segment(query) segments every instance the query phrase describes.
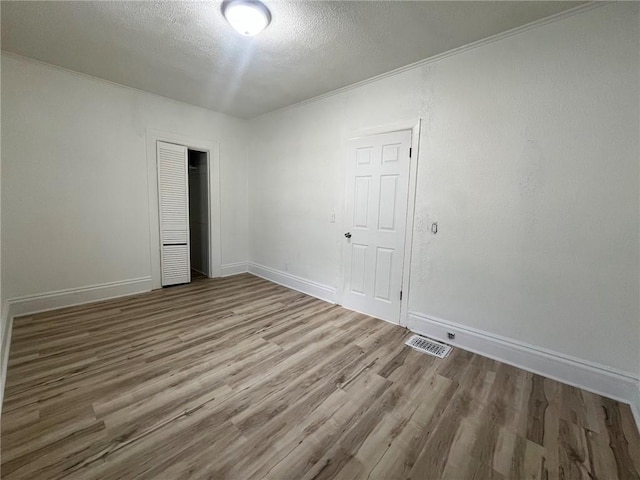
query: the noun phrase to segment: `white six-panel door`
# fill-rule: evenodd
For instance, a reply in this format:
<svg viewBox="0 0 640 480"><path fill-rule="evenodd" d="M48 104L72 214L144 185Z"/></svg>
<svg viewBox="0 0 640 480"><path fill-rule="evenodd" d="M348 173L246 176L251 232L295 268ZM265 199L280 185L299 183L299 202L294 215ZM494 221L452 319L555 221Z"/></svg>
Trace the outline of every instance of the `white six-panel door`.
<svg viewBox="0 0 640 480"><path fill-rule="evenodd" d="M410 163L411 131L402 131L371 136L350 141L348 147L347 185L346 192L346 229L344 241L342 303L344 307L358 311L395 323L399 323L400 315L402 281Z"/></svg>
<svg viewBox="0 0 640 480"><path fill-rule="evenodd" d="M157 142L159 209L161 257L161 280L162 286L166 286L190 282L189 217L188 176L187 148L184 146L161 142Z"/></svg>

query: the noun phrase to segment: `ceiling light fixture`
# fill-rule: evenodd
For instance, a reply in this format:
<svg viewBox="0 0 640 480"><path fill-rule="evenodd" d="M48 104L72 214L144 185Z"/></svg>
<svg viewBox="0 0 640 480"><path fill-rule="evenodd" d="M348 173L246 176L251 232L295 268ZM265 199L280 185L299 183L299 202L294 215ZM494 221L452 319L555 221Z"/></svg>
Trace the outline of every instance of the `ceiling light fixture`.
<svg viewBox="0 0 640 480"><path fill-rule="evenodd" d="M240 33L247 36L255 36L267 27L271 20L271 15L269 10L264 4L257 0L228 0L223 2L222 7L222 13L231 26Z"/></svg>

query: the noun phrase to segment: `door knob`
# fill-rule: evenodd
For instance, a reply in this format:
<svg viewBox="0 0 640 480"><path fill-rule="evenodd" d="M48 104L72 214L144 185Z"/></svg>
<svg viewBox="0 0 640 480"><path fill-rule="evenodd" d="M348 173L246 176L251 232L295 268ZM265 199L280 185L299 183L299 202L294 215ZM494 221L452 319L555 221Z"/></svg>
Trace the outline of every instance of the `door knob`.
<svg viewBox="0 0 640 480"><path fill-rule="evenodd" d="M347 238L351 238L352 236L353 235L349 232L347 232L343 235Z"/></svg>

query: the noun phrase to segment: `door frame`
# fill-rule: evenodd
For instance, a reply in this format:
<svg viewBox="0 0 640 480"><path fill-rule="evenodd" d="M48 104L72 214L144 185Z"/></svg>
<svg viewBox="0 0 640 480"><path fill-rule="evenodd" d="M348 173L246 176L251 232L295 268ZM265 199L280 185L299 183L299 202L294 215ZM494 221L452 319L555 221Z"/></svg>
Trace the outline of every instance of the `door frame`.
<svg viewBox="0 0 640 480"><path fill-rule="evenodd" d="M147 129L146 136L147 169L148 177L149 225L150 267L153 290L162 288L161 281L159 200L158 189L158 172L156 146L158 141L185 146L187 149L201 151L207 153L208 185L209 248L209 278L221 277L221 234L220 169L219 144L217 143L153 129Z"/></svg>
<svg viewBox="0 0 640 480"><path fill-rule="evenodd" d="M397 324L406 328L408 323L408 311L410 291L410 279L414 224L416 192L417 188L417 173L419 154L420 135L422 118L402 121L348 131L343 142L343 166L341 170L344 178L343 186L338 203L341 207L341 221L336 224L340 227L338 233L340 274L338 279L337 298L337 303L342 305L345 273L343 236L348 227L346 215L347 172L349 157L349 142L360 138L399 131L411 131L411 153L408 184L407 211L407 216L405 224L405 235L402 280L402 296L399 319Z"/></svg>

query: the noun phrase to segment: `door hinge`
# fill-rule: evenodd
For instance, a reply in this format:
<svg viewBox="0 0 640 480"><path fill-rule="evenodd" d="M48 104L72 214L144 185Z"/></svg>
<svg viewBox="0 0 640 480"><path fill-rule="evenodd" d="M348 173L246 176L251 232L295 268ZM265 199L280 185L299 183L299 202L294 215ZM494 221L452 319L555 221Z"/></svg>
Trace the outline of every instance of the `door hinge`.
<svg viewBox="0 0 640 480"><path fill-rule="evenodd" d="M411 159L412 155L412 149L410 146L409 152L409 156Z"/></svg>
<svg viewBox="0 0 640 480"><path fill-rule="evenodd" d="M400 300L402 300L403 293L401 289L400 294Z"/></svg>

